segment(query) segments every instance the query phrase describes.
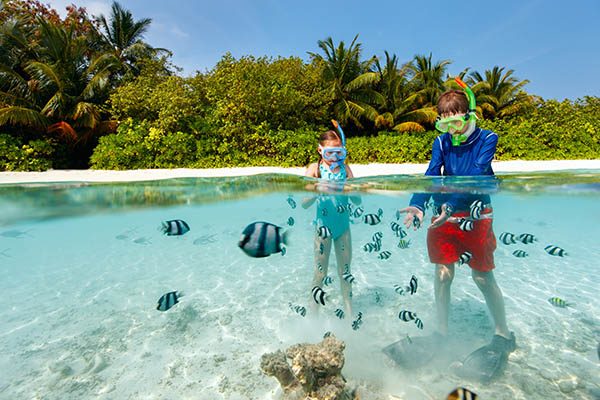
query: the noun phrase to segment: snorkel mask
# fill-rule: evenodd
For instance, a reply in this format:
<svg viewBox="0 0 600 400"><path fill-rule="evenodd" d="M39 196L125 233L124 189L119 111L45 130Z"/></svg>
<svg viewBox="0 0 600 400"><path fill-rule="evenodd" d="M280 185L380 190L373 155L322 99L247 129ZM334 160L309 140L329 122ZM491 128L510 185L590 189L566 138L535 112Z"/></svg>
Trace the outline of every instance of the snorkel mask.
<svg viewBox="0 0 600 400"><path fill-rule="evenodd" d="M455 80L464 90L469 102L469 109L465 115L458 115L443 119L439 117L436 119L435 126L438 131L445 133L452 129L456 131L462 130L468 124L467 130L463 133L451 133L453 146L457 146L466 140L472 134L475 129L477 116L475 112L476 104L475 97L471 89L459 78L455 76Z"/></svg>
<svg viewBox="0 0 600 400"><path fill-rule="evenodd" d="M345 136L341 127L335 120L332 120L333 125L337 130L340 136L342 144L342 147L322 147L320 144L319 147L322 152L322 157L328 161L331 161L330 168L333 169L337 168L339 165L343 164L347 154L345 147Z"/></svg>

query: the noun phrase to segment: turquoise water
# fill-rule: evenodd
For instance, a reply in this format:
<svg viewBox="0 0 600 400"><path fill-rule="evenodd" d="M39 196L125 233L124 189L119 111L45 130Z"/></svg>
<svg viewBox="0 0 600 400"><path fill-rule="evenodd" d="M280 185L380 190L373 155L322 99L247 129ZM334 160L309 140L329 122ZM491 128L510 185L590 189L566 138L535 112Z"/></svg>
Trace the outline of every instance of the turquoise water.
<svg viewBox="0 0 600 400"><path fill-rule="evenodd" d="M410 248L399 249L389 227L397 209L407 206L412 191L429 190L432 182L422 177L402 176L365 178L352 181L367 213L383 209L382 225L352 224L353 313L363 312L363 323L357 331L350 327L355 315L339 321L333 310L343 307L333 253L329 272L333 279L326 305L315 311L310 293L314 269L313 253L315 206L303 210L301 199L315 194L306 190L304 178L281 175L210 179L184 179L116 184L80 184L0 185L0 291L4 300L0 313L0 398L78 399L87 398L120 399L275 399L282 394L275 379L260 372L260 355L301 342L319 342L328 330L346 342L344 375L350 388L361 386L375 399L441 399L455 387L465 386L487 399L600 399L600 366L596 350L600 337L599 221L600 171L576 171L569 173L501 175L499 189L491 191L494 208L494 232L532 233L540 240L534 244L497 245L495 277L504 294L508 322L517 339L517 350L510 355L505 373L488 385L458 378L451 365L491 340L493 323L467 266L458 266L452 289L450 328L452 347L442 359L413 372L396 367L380 350L400 338L431 334L434 328L433 267L427 256L425 229L409 232ZM289 216L295 219L287 252L256 260L245 255L236 245L244 226L262 219L286 227ZM181 237L165 237L158 229L162 220L184 219L192 230ZM383 231L383 249L393 253L387 261L361 249L376 231ZM181 302L165 313L155 309L159 296L173 290L184 291ZM415 296L400 296L392 290L395 284L407 284L413 274L419 278L419 290ZM398 319L399 310L417 310L425 329ZM476 179L445 182L449 187L473 191L480 184ZM566 249L568 257L552 257L543 250L550 244ZM547 299L556 296L574 304L566 308L554 308ZM292 311L287 304L306 306L306 318ZM511 254L519 248L530 256L518 259ZM298 206L293 210L286 201L291 194Z"/></svg>

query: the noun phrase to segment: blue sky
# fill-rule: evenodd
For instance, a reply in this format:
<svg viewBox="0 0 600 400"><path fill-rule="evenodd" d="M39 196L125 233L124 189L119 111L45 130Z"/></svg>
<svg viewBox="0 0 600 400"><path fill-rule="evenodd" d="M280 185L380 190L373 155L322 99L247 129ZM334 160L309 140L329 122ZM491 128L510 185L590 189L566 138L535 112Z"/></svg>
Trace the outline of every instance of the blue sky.
<svg viewBox="0 0 600 400"><path fill-rule="evenodd" d="M433 0L422 2L402 0L377 2L328 0L317 1L237 0L206 1L178 0L121 0L120 4L131 11L135 19L148 17L154 20L144 39L153 46L173 50L173 62L184 69L184 75L211 69L226 51L237 57L244 55L265 56L297 56L308 60L307 51L318 52L317 42L331 36L336 43L342 40L349 44L358 32L364 58L374 55L384 58L384 50L397 55L402 62L408 61L415 55L433 53L433 60L452 60L448 73L457 74L467 67L482 72L496 65L515 70L515 77L529 80L526 91L546 98L573 99L587 95L600 96L600 0L578 0L564 1L546 0L464 1L458 2ZM111 1L99 0L53 0L48 3L61 12L71 2L87 8L91 14L109 14Z"/></svg>

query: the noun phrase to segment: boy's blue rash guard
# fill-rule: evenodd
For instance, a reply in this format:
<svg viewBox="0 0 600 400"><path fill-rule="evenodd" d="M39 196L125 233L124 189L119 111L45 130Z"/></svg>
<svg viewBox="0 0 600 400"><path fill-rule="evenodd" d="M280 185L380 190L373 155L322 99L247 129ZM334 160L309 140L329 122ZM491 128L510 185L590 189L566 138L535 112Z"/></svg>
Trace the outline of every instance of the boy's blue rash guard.
<svg viewBox="0 0 600 400"><path fill-rule="evenodd" d="M432 151L432 157L425 175L430 176L441 176L443 171L443 176L495 176L491 164L495 154L498 137L493 131L476 128L467 141L459 146L452 146L451 133L446 133L439 136L434 140ZM465 193L416 193L412 197L409 205L424 211L426 203L433 194L434 204L439 206L446 203L452 207L453 213L459 211L467 211L474 200L480 199L485 204L491 204L489 195L477 195Z"/></svg>

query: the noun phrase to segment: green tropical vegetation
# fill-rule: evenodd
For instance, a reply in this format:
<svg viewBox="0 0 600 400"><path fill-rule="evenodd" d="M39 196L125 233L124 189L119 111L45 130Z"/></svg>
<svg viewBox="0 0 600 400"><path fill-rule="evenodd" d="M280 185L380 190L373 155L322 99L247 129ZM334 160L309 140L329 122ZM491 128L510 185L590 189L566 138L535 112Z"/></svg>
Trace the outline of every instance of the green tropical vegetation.
<svg viewBox="0 0 600 400"><path fill-rule="evenodd" d="M275 58L248 56L236 58L227 52L212 69L186 77L170 61L171 54L167 49L153 48L143 37L152 22L149 18L137 18L115 1L108 16L91 17L84 8L68 7L64 19L57 12L36 0L2 0L0 15L0 170L43 170L51 168L87 168L110 169L246 166L261 165L302 166L317 159L316 141L322 131L331 128L330 119L339 120L347 134L348 160L354 163L383 162L387 163L428 162L435 133L436 100L445 90L458 88L448 70L452 60L436 60L432 53L406 57L404 62L398 55L385 51L383 55L364 58L358 35L348 45L329 36L307 51L308 61L297 57ZM459 76L472 87L477 99L478 125L499 133L498 160L600 158L600 98L594 97L565 101L547 100L526 92L528 80L518 78L515 71L498 65L480 72L464 68Z"/></svg>

